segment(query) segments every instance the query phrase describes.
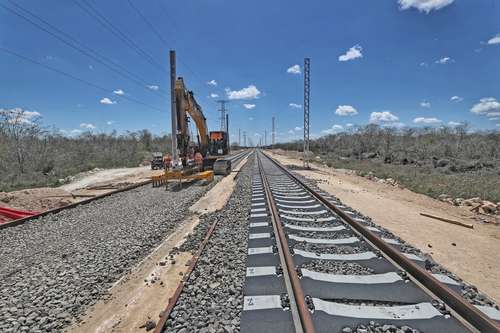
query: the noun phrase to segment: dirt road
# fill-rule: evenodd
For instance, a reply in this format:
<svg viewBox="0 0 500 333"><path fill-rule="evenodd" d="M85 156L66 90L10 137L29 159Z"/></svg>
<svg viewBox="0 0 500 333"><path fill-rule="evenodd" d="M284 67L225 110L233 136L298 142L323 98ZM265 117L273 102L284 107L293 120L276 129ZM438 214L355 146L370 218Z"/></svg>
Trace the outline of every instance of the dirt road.
<svg viewBox="0 0 500 333"><path fill-rule="evenodd" d="M456 207L408 190L382 184L354 175L346 170L340 170L313 164L314 170L308 171L296 171L308 178L320 181L318 186L324 190L338 197L341 201L373 219L378 224L388 229L409 243L428 253L439 263L466 281L475 285L482 291L500 303L500 270L499 266L500 240L500 226L479 223L471 219L474 215L464 207ZM420 216L421 212L474 224L474 229L469 229ZM302 166L302 161L296 158L270 153L270 155L286 165Z"/></svg>

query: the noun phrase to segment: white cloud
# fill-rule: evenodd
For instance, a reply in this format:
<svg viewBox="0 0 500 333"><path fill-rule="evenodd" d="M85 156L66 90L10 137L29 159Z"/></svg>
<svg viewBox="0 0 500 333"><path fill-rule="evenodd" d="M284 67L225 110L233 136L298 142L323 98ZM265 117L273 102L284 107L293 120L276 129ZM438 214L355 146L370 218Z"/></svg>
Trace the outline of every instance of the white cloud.
<svg viewBox="0 0 500 333"><path fill-rule="evenodd" d="M302 108L302 105L300 104L293 103L289 103L289 107L294 108L298 108L296 109Z"/></svg>
<svg viewBox="0 0 500 333"><path fill-rule="evenodd" d="M322 134L327 134L325 135L332 134L333 134L342 130L343 130L343 126L336 124L334 124L331 128L324 130L321 131Z"/></svg>
<svg viewBox="0 0 500 333"><path fill-rule="evenodd" d="M361 52L362 51L362 47L360 45L356 45L352 47L351 47L346 53L338 57L338 60L342 62L352 60L358 58L362 58L363 56Z"/></svg>
<svg viewBox="0 0 500 333"><path fill-rule="evenodd" d="M110 120L112 121L107 121L106 124L109 125L109 126L114 124L116 122L114 121Z"/></svg>
<svg viewBox="0 0 500 333"><path fill-rule="evenodd" d="M453 62L453 60L449 57L444 57L435 61L436 64L443 64L443 65L448 63L449 62Z"/></svg>
<svg viewBox="0 0 500 333"><path fill-rule="evenodd" d="M216 86L217 86L217 82L214 80L210 80L212 81L208 81L207 84L207 85Z"/></svg>
<svg viewBox="0 0 500 333"><path fill-rule="evenodd" d="M118 90L114 90L113 93L117 95L121 95L119 96L125 95L124 91L121 89L116 89Z"/></svg>
<svg viewBox="0 0 500 333"><path fill-rule="evenodd" d="M296 131L301 131L302 129L302 127L297 126L293 129Z"/></svg>
<svg viewBox="0 0 500 333"><path fill-rule="evenodd" d="M369 122L372 123L378 124L385 123L394 123L399 121L399 118L393 114L389 111L384 111L380 112L371 112Z"/></svg>
<svg viewBox="0 0 500 333"><path fill-rule="evenodd" d="M6 120L11 124L32 124L33 119L41 116L40 112L34 111L28 111L21 108L15 108L11 109L0 109L0 113L1 115L5 115Z"/></svg>
<svg viewBox="0 0 500 333"><path fill-rule="evenodd" d="M463 98L459 96L452 96L450 99L450 101L455 102L459 102L463 101Z"/></svg>
<svg viewBox="0 0 500 333"><path fill-rule="evenodd" d="M287 73L294 74L301 74L301 69L299 65L297 64L296 64L292 66L287 69Z"/></svg>
<svg viewBox="0 0 500 333"><path fill-rule="evenodd" d="M352 127L355 125L351 123L348 123L344 126L348 127Z"/></svg>
<svg viewBox="0 0 500 333"><path fill-rule="evenodd" d="M254 118L253 117L249 117L248 120L252 121Z"/></svg>
<svg viewBox="0 0 500 333"><path fill-rule="evenodd" d="M425 62L421 62L419 65L422 67L428 67L428 64Z"/></svg>
<svg viewBox="0 0 500 333"><path fill-rule="evenodd" d="M261 92L259 91L255 85L249 85L249 86L240 90L236 91L232 91L228 88L225 89L227 97L232 100L233 99L254 99L258 98Z"/></svg>
<svg viewBox="0 0 500 333"><path fill-rule="evenodd" d="M243 107L246 109L250 110L255 108L257 106L254 104L243 104Z"/></svg>
<svg viewBox="0 0 500 333"><path fill-rule="evenodd" d="M489 45L500 44L500 34L497 35L488 40L487 42Z"/></svg>
<svg viewBox="0 0 500 333"><path fill-rule="evenodd" d="M295 133L293 129L290 129L288 132L288 134L294 135Z"/></svg>
<svg viewBox="0 0 500 333"><path fill-rule="evenodd" d="M463 124L460 122L450 121L449 120L448 125L453 127L460 126Z"/></svg>
<svg viewBox="0 0 500 333"><path fill-rule="evenodd" d="M88 129L91 130L96 129L96 126L90 123L82 123L78 126L80 126L80 128Z"/></svg>
<svg viewBox="0 0 500 333"><path fill-rule="evenodd" d="M500 116L500 112L489 112L488 114L487 112L487 117L495 117Z"/></svg>
<svg viewBox="0 0 500 333"><path fill-rule="evenodd" d="M152 90L156 91L159 90L159 86L157 85L148 85L147 87Z"/></svg>
<svg viewBox="0 0 500 333"><path fill-rule="evenodd" d="M433 10L438 10L451 4L455 1L453 0L398 0L399 5L401 10L405 10L413 7L417 9L421 12L425 12L428 13Z"/></svg>
<svg viewBox="0 0 500 333"><path fill-rule="evenodd" d="M71 136L77 135L82 133L82 130L77 129L67 130L62 129L58 131L64 135Z"/></svg>
<svg viewBox="0 0 500 333"><path fill-rule="evenodd" d="M495 125L498 127L500 127L500 123L499 123Z"/></svg>
<svg viewBox="0 0 500 333"><path fill-rule="evenodd" d="M100 101L101 104L112 105L117 103L116 101L112 101L112 100L106 97L104 99L103 97Z"/></svg>
<svg viewBox="0 0 500 333"><path fill-rule="evenodd" d="M339 105L334 113L340 116L353 116L359 113L357 111L353 106L349 105Z"/></svg>
<svg viewBox="0 0 500 333"><path fill-rule="evenodd" d="M431 103L426 101L422 101L421 103L420 101L420 106L424 108L429 108L431 107Z"/></svg>
<svg viewBox="0 0 500 333"><path fill-rule="evenodd" d="M436 118L432 117L433 118L418 117L413 120L413 122L416 124L437 124L442 122L442 121Z"/></svg>
<svg viewBox="0 0 500 333"><path fill-rule="evenodd" d="M489 120L494 121L500 120L500 117L492 117L494 118L489 118Z"/></svg>
<svg viewBox="0 0 500 333"><path fill-rule="evenodd" d="M218 98L219 96L219 95L215 93L211 93L210 96L212 98Z"/></svg>
<svg viewBox="0 0 500 333"><path fill-rule="evenodd" d="M476 104L471 108L470 112L477 114L485 114L500 111L500 102L495 99L497 98L490 97L486 97L488 98L484 98L480 99L480 102Z"/></svg>

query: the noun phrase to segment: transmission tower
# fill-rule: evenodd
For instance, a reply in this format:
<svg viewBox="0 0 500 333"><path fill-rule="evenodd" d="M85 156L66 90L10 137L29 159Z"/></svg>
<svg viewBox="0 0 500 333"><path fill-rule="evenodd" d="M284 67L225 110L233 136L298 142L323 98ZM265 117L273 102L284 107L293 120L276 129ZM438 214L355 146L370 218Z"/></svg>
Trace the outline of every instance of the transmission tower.
<svg viewBox="0 0 500 333"><path fill-rule="evenodd" d="M218 100L217 103L219 103L219 107L218 111L220 112L220 130L223 131L227 131L226 124L226 112L228 111L226 107L226 104L230 101L226 100Z"/></svg>
<svg viewBox="0 0 500 333"><path fill-rule="evenodd" d="M309 111L310 89L310 58L305 58L304 61L304 148L303 146L304 157L303 159L305 168L309 168L309 130L310 126L309 117Z"/></svg>
<svg viewBox="0 0 500 333"><path fill-rule="evenodd" d="M243 132L244 147L248 146L247 145L246 131Z"/></svg>
<svg viewBox="0 0 500 333"><path fill-rule="evenodd" d="M275 142L275 118L273 115L272 120L272 148L274 148Z"/></svg>

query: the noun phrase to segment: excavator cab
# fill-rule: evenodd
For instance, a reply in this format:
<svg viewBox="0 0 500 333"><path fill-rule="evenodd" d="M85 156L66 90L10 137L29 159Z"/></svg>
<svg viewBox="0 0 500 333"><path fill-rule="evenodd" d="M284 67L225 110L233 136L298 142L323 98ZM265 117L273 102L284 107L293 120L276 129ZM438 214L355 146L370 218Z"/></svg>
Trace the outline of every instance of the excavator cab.
<svg viewBox="0 0 500 333"><path fill-rule="evenodd" d="M210 140L209 145L209 154L213 156L219 156L226 155L229 153L228 144L228 137L227 132L221 131L211 131L209 137Z"/></svg>

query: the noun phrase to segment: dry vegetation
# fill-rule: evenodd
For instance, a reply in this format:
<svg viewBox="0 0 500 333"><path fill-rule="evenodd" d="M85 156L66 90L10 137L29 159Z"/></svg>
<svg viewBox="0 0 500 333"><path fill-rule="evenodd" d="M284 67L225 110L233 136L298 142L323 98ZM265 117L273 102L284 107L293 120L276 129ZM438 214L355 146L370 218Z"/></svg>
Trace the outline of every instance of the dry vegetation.
<svg viewBox="0 0 500 333"><path fill-rule="evenodd" d="M95 134L87 132L75 137L64 136L55 129L48 129L42 126L40 118L27 114L24 110L0 110L0 191L7 191L31 187L60 185L62 179L80 172L98 168L135 167L145 160L149 160L152 152L157 151L166 152L170 144L170 138L166 136L162 137L153 136L149 131L145 130L119 135L115 133L107 134Z"/></svg>
<svg viewBox="0 0 500 333"><path fill-rule="evenodd" d="M325 136L311 142L311 150L323 162L333 167L356 170L361 176L370 173L379 178L392 178L413 191L436 197L442 194L447 194L454 198L467 198L478 197L495 202L500 202L500 132L484 132L472 133L464 126L453 128L429 128L417 129L411 128L398 130L393 128L382 128L373 124L347 132ZM296 150L301 144L295 143L280 144L276 147L288 150Z"/></svg>

